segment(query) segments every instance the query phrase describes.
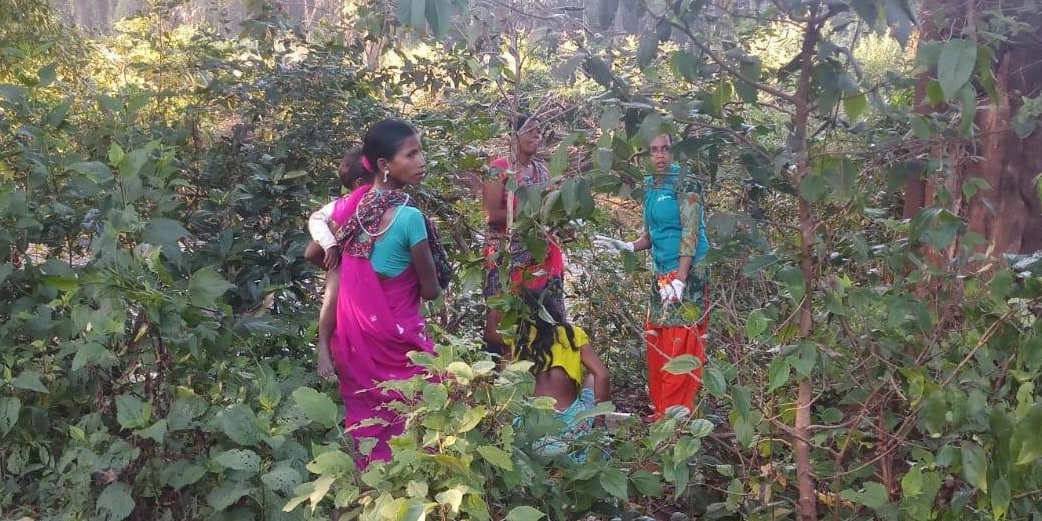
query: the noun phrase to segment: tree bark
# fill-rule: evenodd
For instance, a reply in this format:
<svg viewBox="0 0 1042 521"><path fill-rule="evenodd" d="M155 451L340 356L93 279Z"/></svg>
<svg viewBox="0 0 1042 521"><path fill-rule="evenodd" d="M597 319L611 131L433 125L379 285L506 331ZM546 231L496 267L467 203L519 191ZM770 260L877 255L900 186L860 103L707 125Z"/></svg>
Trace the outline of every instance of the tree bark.
<svg viewBox="0 0 1042 521"><path fill-rule="evenodd" d="M795 152L796 171L794 179L797 188L809 172L810 156L808 137L808 125L812 107L810 89L820 23L817 19L818 4L814 3L809 10L809 20L805 25L800 54L801 63L800 76L795 97L792 140L799 147ZM816 479L811 461L809 442L811 438L809 428L811 424L812 387L810 377L804 377L798 382L797 401L792 446L796 468L799 495L797 505L799 518L803 521L817 521L817 500ZM800 250L800 265L804 280L804 297L798 304L798 334L801 339L811 337L814 325L811 306L816 277L814 251L818 224L809 202L801 197L798 202L798 214L801 233Z"/></svg>
<svg viewBox="0 0 1042 521"><path fill-rule="evenodd" d="M1042 40L1031 29L1015 35L998 47L993 68L998 99L996 104L984 94L978 97L978 110L975 117L976 137L972 142L948 144L944 158L954 161L950 180L933 180L910 176L906 184L904 217L914 217L920 208L933 204L934 183L946 181L954 197L951 209L966 221L968 231L980 235L984 240L974 251L996 257L1006 253L1030 253L1042 248L1042 203L1035 188L1035 179L1042 171L1042 129L1022 138L1012 129L1012 120L1023 105L1023 98L1039 96L1042 86ZM978 24L989 22L981 14L1002 9L1019 21L1036 28L1042 19L1039 15L1026 16L1020 9L1025 2L986 0L955 4L938 0L927 0L921 9L922 40L945 39L963 33L963 27L974 35ZM931 77L930 73L919 77L916 92L916 112L925 115L936 110L926 99L925 88ZM983 179L990 187L965 197L962 189L975 178ZM947 34L938 31L937 21L943 21ZM938 158L940 150L931 150L933 156ZM948 255L955 255L958 249L953 247Z"/></svg>

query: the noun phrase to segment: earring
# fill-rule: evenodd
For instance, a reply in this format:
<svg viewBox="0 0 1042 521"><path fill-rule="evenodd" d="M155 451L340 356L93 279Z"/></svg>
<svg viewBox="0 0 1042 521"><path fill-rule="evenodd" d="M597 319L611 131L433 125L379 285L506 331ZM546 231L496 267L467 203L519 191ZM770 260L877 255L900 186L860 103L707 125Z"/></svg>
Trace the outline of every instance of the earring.
<svg viewBox="0 0 1042 521"><path fill-rule="evenodd" d="M389 169L385 169L383 175L383 182L385 183L388 181Z"/></svg>

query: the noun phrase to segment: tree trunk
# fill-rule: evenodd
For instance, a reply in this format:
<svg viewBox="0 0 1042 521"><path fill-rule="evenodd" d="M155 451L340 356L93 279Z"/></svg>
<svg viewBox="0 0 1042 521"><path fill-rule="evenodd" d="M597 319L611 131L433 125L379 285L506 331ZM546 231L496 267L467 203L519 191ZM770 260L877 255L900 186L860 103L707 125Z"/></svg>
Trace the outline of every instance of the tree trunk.
<svg viewBox="0 0 1042 521"><path fill-rule="evenodd" d="M976 139L969 143L950 145L945 158L954 161L951 178L947 180L954 197L951 209L966 221L968 231L980 235L985 240L974 249L995 257L1005 253L1030 253L1042 248L1042 203L1035 188L1035 179L1042 171L1042 129L1022 138L1016 135L1011 123L1023 104L1023 98L1039 96L1042 85L1042 41L1032 29L1013 36L996 50L993 70L999 99L997 105L984 94L978 98L979 108L975 116ZM960 35L965 27L972 36L981 22L979 14L1001 9L1007 16L1011 14L1019 21L1036 28L1042 20L1038 15L1028 16L1020 12L1025 2L1000 2L994 0L960 3L929 0L922 6L923 41ZM911 176L906 184L905 217L913 217L921 207L933 204L934 185L927 179ZM936 109L926 101L925 88L931 76L923 75L916 90L916 112L926 114ZM990 187L965 198L962 188L974 178L984 179ZM939 20L951 33L941 34L937 29Z"/></svg>
<svg viewBox="0 0 1042 521"><path fill-rule="evenodd" d="M795 151L796 172L794 178L794 185L799 187L804 177L809 174L810 165L808 127L812 107L810 90L814 61L814 53L817 46L821 22L816 20L819 4L812 3L809 10L809 20L805 25L800 54L801 63L800 78L795 98L792 141L798 144ZM810 443L811 408L813 402L812 383L809 377L799 379L792 446L796 468L798 492L797 510L800 521L817 521L817 499L816 478L811 460ZM804 298L798 304L798 338L809 338L813 332L814 324L811 302L817 278L814 253L818 223L807 200L801 197L798 202L798 212L801 235L800 246L800 266L804 279Z"/></svg>
<svg viewBox="0 0 1042 521"><path fill-rule="evenodd" d="M991 186L991 190L981 191L963 204L964 211L960 215L966 218L969 230L986 238L986 243L977 249L996 255L1007 253L1027 253L1042 249L1042 205L1035 187L1035 178L1042 173L1042 131L1038 130L1022 139L1014 132L1011 121L1023 104L1023 97L1036 97L1042 87L1042 63L1038 58L1042 53L1042 42L1034 37L1012 42L1007 48L999 50L995 76L1000 103L982 107L975 118L981 137L957 170L959 186L974 178L982 178Z"/></svg>

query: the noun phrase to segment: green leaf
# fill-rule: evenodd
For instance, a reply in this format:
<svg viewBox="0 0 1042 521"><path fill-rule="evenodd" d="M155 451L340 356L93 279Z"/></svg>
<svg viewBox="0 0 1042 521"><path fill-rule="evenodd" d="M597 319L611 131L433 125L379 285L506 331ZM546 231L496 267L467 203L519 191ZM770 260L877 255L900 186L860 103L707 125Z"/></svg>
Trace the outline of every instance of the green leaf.
<svg viewBox="0 0 1042 521"><path fill-rule="evenodd" d="M0 439L12 430L18 419L21 407L21 401L15 397L0 397Z"/></svg>
<svg viewBox="0 0 1042 521"><path fill-rule="evenodd" d="M179 239L190 235L181 223L172 219L162 218L155 218L149 222L142 235L144 241L152 244L173 245L177 243Z"/></svg>
<svg viewBox="0 0 1042 521"><path fill-rule="evenodd" d="M982 190L986 191L991 189L991 186L985 179L977 177L973 177L965 180L962 184L962 190L963 194L966 199L972 198L977 192Z"/></svg>
<svg viewBox="0 0 1042 521"><path fill-rule="evenodd" d="M670 65L675 74L688 82L692 82L698 79L698 72L701 66L700 62L696 57L685 51L676 51L671 56L670 61Z"/></svg>
<svg viewBox="0 0 1042 521"><path fill-rule="evenodd" d="M824 171L824 179L833 192L835 197L840 200L848 200L856 194L856 186L857 176L859 169L856 163L849 159L845 158L837 161L830 161Z"/></svg>
<svg viewBox="0 0 1042 521"><path fill-rule="evenodd" d="M692 421L691 425L689 427L689 433L696 438L703 438L709 435L713 431L714 427L711 421L700 418Z"/></svg>
<svg viewBox="0 0 1042 521"><path fill-rule="evenodd" d="M118 165L120 174L125 180L129 178L136 178L145 164L148 160L151 153L151 147L133 149L131 152L124 155Z"/></svg>
<svg viewBox="0 0 1042 521"><path fill-rule="evenodd" d="M477 406L467 410L464 415L457 428L457 434L462 434L468 432L476 427L485 416L487 411L484 406Z"/></svg>
<svg viewBox="0 0 1042 521"><path fill-rule="evenodd" d="M161 482L171 487L176 491L184 487L195 483L208 472L205 466L189 462L183 459L179 459L168 465L160 470Z"/></svg>
<svg viewBox="0 0 1042 521"><path fill-rule="evenodd" d="M224 510L235 504L238 500L253 490L245 482L229 480L222 483L210 491L206 496L207 502L214 510L219 512Z"/></svg>
<svg viewBox="0 0 1042 521"><path fill-rule="evenodd" d="M947 100L941 88L940 83L936 80L931 80L927 83L926 90L926 96L928 101L933 105L939 105L943 103Z"/></svg>
<svg viewBox="0 0 1042 521"><path fill-rule="evenodd" d="M603 133L608 133L615 129L618 125L619 120L621 116L621 112L620 108L617 104L611 103L613 104L605 104L599 118L599 127Z"/></svg>
<svg viewBox="0 0 1042 521"><path fill-rule="evenodd" d="M960 38L954 38L945 42L941 50L938 62L938 81L946 99L951 99L965 86L970 79L974 71L977 57L977 46L971 41Z"/></svg>
<svg viewBox="0 0 1042 521"><path fill-rule="evenodd" d="M580 137L580 133L571 133L559 144L551 156L549 167L551 179L561 176L565 171L568 165L569 159L569 149Z"/></svg>
<svg viewBox="0 0 1042 521"><path fill-rule="evenodd" d="M429 492L429 484L425 481L420 481L410 480L406 486L406 492L408 496L413 498L426 497Z"/></svg>
<svg viewBox="0 0 1042 521"><path fill-rule="evenodd" d="M728 81L720 81L717 85L713 92L710 102L709 111L712 114L719 116L723 116L723 110L727 102L730 102L734 94L734 89L732 84Z"/></svg>
<svg viewBox="0 0 1042 521"><path fill-rule="evenodd" d="M817 361L818 356L817 349L813 343L808 341L805 341L800 344L798 352L790 355L786 358L788 364L794 368L800 376L809 377Z"/></svg>
<svg viewBox="0 0 1042 521"><path fill-rule="evenodd" d="M674 375L681 375L690 373L702 366L701 361L696 357L689 354L685 354L671 359L662 369Z"/></svg>
<svg viewBox="0 0 1042 521"><path fill-rule="evenodd" d="M471 365L471 367L475 375L480 376L486 375L490 373L495 370L496 366L496 362L489 360L480 360Z"/></svg>
<svg viewBox="0 0 1042 521"><path fill-rule="evenodd" d="M644 69L648 67L654 59L657 54L659 45L659 40L656 38L646 37L642 38L638 47L637 56L637 63L639 68Z"/></svg>
<svg viewBox="0 0 1042 521"><path fill-rule="evenodd" d="M161 444L164 442L167 432L167 419L160 419L147 428L141 430L135 431L135 434L143 438L148 438L154 440L157 444Z"/></svg>
<svg viewBox="0 0 1042 521"><path fill-rule="evenodd" d="M352 458L346 453L338 449L333 449L322 453L315 457L314 461L308 463L307 470L319 474L341 474L349 472L355 468Z"/></svg>
<svg viewBox="0 0 1042 521"><path fill-rule="evenodd" d="M789 266L779 270L777 274L778 278L784 283L792 298L795 303L800 303L804 298L806 289L804 276L800 268L796 266Z"/></svg>
<svg viewBox="0 0 1042 521"><path fill-rule="evenodd" d="M270 489L278 492L289 493L303 481L299 471L294 468L290 465L280 465L261 476L261 481Z"/></svg>
<svg viewBox="0 0 1042 521"><path fill-rule="evenodd" d="M913 134L918 138L924 140L929 139L932 135L930 124L930 120L921 115L913 115L910 120L910 124Z"/></svg>
<svg viewBox="0 0 1042 521"><path fill-rule="evenodd" d="M434 36L440 37L447 33L450 27L453 14L452 9L452 3L448 0L426 0L425 5L425 10L426 20L429 25Z"/></svg>
<svg viewBox="0 0 1042 521"><path fill-rule="evenodd" d="M775 358L770 365L768 373L768 387L767 392L771 392L787 383L790 377L791 371L791 367L785 358Z"/></svg>
<svg viewBox="0 0 1042 521"><path fill-rule="evenodd" d="M128 517L133 511L135 506L135 502L132 496L132 491L129 485L120 481L116 481L107 486L97 498L95 510L101 517L104 521L120 521Z"/></svg>
<svg viewBox="0 0 1042 521"><path fill-rule="evenodd" d="M628 477L618 469L607 467L600 473L599 482L606 492L619 499L624 501L628 499Z"/></svg>
<svg viewBox="0 0 1042 521"><path fill-rule="evenodd" d="M101 162L97 161L91 161L89 162L80 162L69 165L68 168L73 171L84 175L92 182L99 184L112 179L113 175L108 166Z"/></svg>
<svg viewBox="0 0 1042 521"><path fill-rule="evenodd" d="M739 385L730 385L730 391L733 404L733 411L736 412L744 418L750 419L752 410L750 392L745 386Z"/></svg>
<svg viewBox="0 0 1042 521"><path fill-rule="evenodd" d="M203 307L210 307L214 305L218 299L227 291L235 287L234 285L228 282L225 278L212 268L205 267L198 270L191 276L188 286L189 299L191 303Z"/></svg>
<svg viewBox="0 0 1042 521"><path fill-rule="evenodd" d="M143 401L134 396L124 394L116 397L117 419L118 423L125 429L135 429L143 427L147 425L151 416L151 404Z"/></svg>
<svg viewBox="0 0 1042 521"><path fill-rule="evenodd" d="M260 456L252 450L246 449L232 449L224 452L215 457L214 461L218 464L228 469L240 471L250 471L257 472L260 467Z"/></svg>
<svg viewBox="0 0 1042 521"><path fill-rule="evenodd" d="M873 509L879 509L885 506L889 503L889 495L886 488L882 484L875 482L866 482L864 490L862 494L861 502L866 506Z"/></svg>
<svg viewBox="0 0 1042 521"><path fill-rule="evenodd" d="M596 56L590 55L584 62L584 70L592 79L605 88L611 88L614 83L614 77L609 66L603 60Z"/></svg>
<svg viewBox="0 0 1042 521"><path fill-rule="evenodd" d="M448 391L443 384L429 384L425 386L422 392L423 404L431 411L435 411L444 409L448 402Z"/></svg>
<svg viewBox="0 0 1042 521"><path fill-rule="evenodd" d="M582 193L589 193L590 189L588 184L584 178L571 178L566 181L561 188L561 196L566 214L570 216L576 213L582 197Z"/></svg>
<svg viewBox="0 0 1042 521"><path fill-rule="evenodd" d="M740 71L743 76L749 80L755 82L759 81L762 74L762 63L759 58L747 57L742 60L740 67ZM741 100L747 103L756 103L759 93L759 89L754 85L744 80L738 79L734 85L736 92Z"/></svg>
<svg viewBox="0 0 1042 521"><path fill-rule="evenodd" d="M755 434L755 427L752 422L741 414L735 411L728 416L737 441L740 446L744 448L750 448L753 442Z"/></svg>
<svg viewBox="0 0 1042 521"><path fill-rule="evenodd" d="M87 341L77 349L71 364L71 370L76 371L88 365L94 365L102 367L109 367L115 365L118 361L114 354L98 342Z"/></svg>
<svg viewBox="0 0 1042 521"><path fill-rule="evenodd" d="M885 507L889 502L889 496L887 490L882 484L875 482L865 482L863 491L858 492L848 489L841 492L840 496L844 499L857 502L875 510Z"/></svg>
<svg viewBox="0 0 1042 521"><path fill-rule="evenodd" d="M513 470L514 466L510 454L497 447L490 445L480 445L477 449L477 451L485 461L507 471Z"/></svg>
<svg viewBox="0 0 1042 521"><path fill-rule="evenodd" d="M960 135L964 136L968 136L972 134L974 120L978 109L976 93L976 89L970 84L966 84L958 93L960 101Z"/></svg>
<svg viewBox="0 0 1042 521"><path fill-rule="evenodd" d="M746 262L742 272L746 276L751 276L758 273L759 271L768 266L777 262L778 258L772 254L759 255L761 256L750 257Z"/></svg>
<svg viewBox="0 0 1042 521"><path fill-rule="evenodd" d="M339 419L338 408L331 398L326 394L318 391L309 387L300 387L292 393L293 400L305 413L312 421L325 428L332 428L337 425Z"/></svg>
<svg viewBox="0 0 1042 521"><path fill-rule="evenodd" d="M56 71L57 63L51 63L40 68L37 72L37 76L39 80L39 87L46 87L52 84L56 79Z"/></svg>
<svg viewBox="0 0 1042 521"><path fill-rule="evenodd" d="M645 497L660 497L662 494L662 483L661 474L653 474L646 470L641 469L636 471L631 475L630 480L636 489L638 494Z"/></svg>
<svg viewBox="0 0 1042 521"><path fill-rule="evenodd" d="M911 468L901 479L902 492L905 497L916 497L922 492L923 486L923 476L921 468L917 466Z"/></svg>
<svg viewBox="0 0 1042 521"><path fill-rule="evenodd" d="M257 424L256 415L250 407L240 402L229 406L219 413L217 417L220 428L231 440L240 445L246 446L257 445L266 438Z"/></svg>
<svg viewBox="0 0 1042 521"><path fill-rule="evenodd" d="M725 396L727 387L726 380L721 370L714 365L709 365L703 372L703 382L706 389L711 395L717 398L721 398Z"/></svg>
<svg viewBox="0 0 1042 521"><path fill-rule="evenodd" d="M192 426L192 420L203 414L210 407L203 398L194 394L186 394L178 397L170 407L167 417L169 430L172 431L184 430Z"/></svg>
<svg viewBox="0 0 1042 521"><path fill-rule="evenodd" d="M506 516L505 521L537 521L545 516L544 513L530 506L519 506L512 509Z"/></svg>
<svg viewBox="0 0 1042 521"><path fill-rule="evenodd" d="M758 309L751 312L746 319L745 328L745 334L747 339L751 340L759 338L768 328L769 323L767 318L762 309Z"/></svg>
<svg viewBox="0 0 1042 521"><path fill-rule="evenodd" d="M671 464L680 465L688 461L701 449L702 445L701 439L688 436L682 436L674 445ZM667 466L670 462L666 461Z"/></svg>
<svg viewBox="0 0 1042 521"><path fill-rule="evenodd" d="M827 190L827 187L822 176L811 174L807 174L801 179L799 191L801 197L809 203L819 202Z"/></svg>
<svg viewBox="0 0 1042 521"><path fill-rule="evenodd" d="M1018 117L1013 119L1013 129L1018 138L1025 139L1033 133L1038 122L1034 119L1022 118ZM1019 112L1017 116L1020 116Z"/></svg>
<svg viewBox="0 0 1042 521"><path fill-rule="evenodd" d="M978 445L972 442L964 441L961 446L963 474L967 482L983 492L987 493L988 489L988 462L987 457L983 449Z"/></svg>
<svg viewBox="0 0 1042 521"><path fill-rule="evenodd" d="M1027 411L1018 423L1010 441L1011 452L1016 455L1015 465L1033 465L1042 455L1042 438L1039 434L1042 430L1042 404L1034 403Z"/></svg>
<svg viewBox="0 0 1042 521"><path fill-rule="evenodd" d="M41 381L41 376L37 371L27 370L20 373L19 376L10 381L10 383L13 387L21 389L28 390L40 393L49 394L49 390L44 385Z"/></svg>
<svg viewBox="0 0 1042 521"><path fill-rule="evenodd" d="M1010 484L1006 478L1002 477L997 480L993 483L990 496L992 509L992 514L995 519L1002 519L1008 512L1012 497L1012 493Z"/></svg>
<svg viewBox="0 0 1042 521"><path fill-rule="evenodd" d="M856 95L847 97L843 99L844 109L848 119L852 123L857 121L866 110L868 105L867 96L863 93L859 93Z"/></svg>
<svg viewBox="0 0 1042 521"><path fill-rule="evenodd" d="M855 12L867 23L869 27L877 27L880 21L880 16L879 7L874 0L851 0L849 3Z"/></svg>
<svg viewBox="0 0 1042 521"><path fill-rule="evenodd" d="M446 490L436 495L435 500L442 505L448 505L452 513L458 513L465 493L470 489L462 484L451 489Z"/></svg>
<svg viewBox="0 0 1042 521"><path fill-rule="evenodd" d="M663 118L656 112L650 112L644 118L640 126L640 134L645 144L649 144L657 137L663 133Z"/></svg>
<svg viewBox="0 0 1042 521"><path fill-rule="evenodd" d="M457 360L448 364L446 371L459 379L466 381L472 380L474 377L474 373L471 367L467 363Z"/></svg>
<svg viewBox="0 0 1042 521"><path fill-rule="evenodd" d="M426 0L400 0L400 3L411 3L410 17L407 23L413 28L418 31L422 31L425 27L424 25L425 21Z"/></svg>

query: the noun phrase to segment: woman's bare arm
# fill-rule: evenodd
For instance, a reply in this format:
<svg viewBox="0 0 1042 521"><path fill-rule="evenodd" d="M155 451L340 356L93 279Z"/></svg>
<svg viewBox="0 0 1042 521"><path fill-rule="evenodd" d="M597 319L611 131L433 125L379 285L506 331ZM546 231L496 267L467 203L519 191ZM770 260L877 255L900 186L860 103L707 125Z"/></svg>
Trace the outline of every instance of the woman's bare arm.
<svg viewBox="0 0 1042 521"><path fill-rule="evenodd" d="M433 300L438 298L441 294L441 289L438 283L437 272L428 241L426 239L409 248L419 281L420 289L420 296L426 300Z"/></svg>
<svg viewBox="0 0 1042 521"><path fill-rule="evenodd" d="M495 227L501 227L506 225L507 221L507 209L503 208L501 203L506 189L504 184L498 179L488 179L483 184L482 193L484 210L486 215L486 220L489 225Z"/></svg>

